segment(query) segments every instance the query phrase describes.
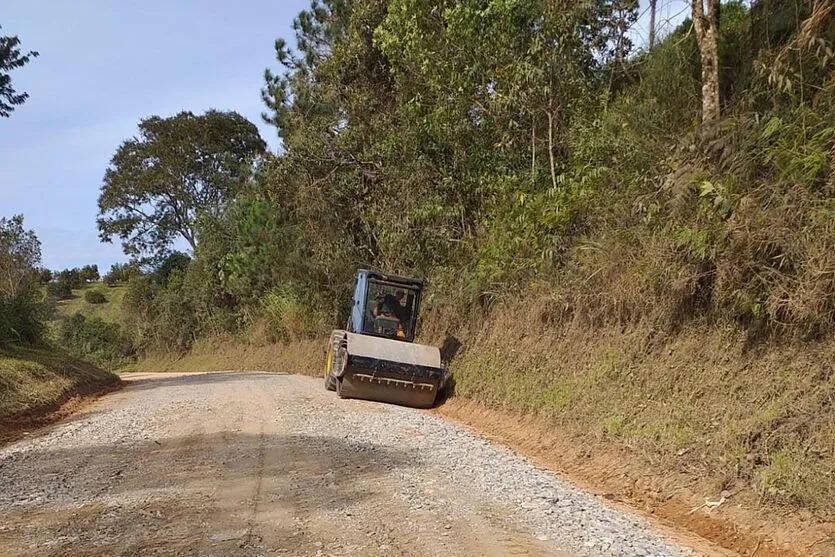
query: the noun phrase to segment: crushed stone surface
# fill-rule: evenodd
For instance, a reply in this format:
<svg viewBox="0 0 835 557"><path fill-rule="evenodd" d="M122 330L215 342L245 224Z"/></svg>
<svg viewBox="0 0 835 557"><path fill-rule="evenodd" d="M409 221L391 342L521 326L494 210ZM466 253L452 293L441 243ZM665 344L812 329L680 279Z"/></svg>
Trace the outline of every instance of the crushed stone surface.
<svg viewBox="0 0 835 557"><path fill-rule="evenodd" d="M666 539L644 519L615 508L504 447L492 443L472 431L417 410L357 400L341 400L312 378L267 373L222 372L206 374L125 374L128 387L96 402L89 410L65 422L0 449L0 555L120 555L137 554L180 555L464 555L680 556L697 554Z"/></svg>

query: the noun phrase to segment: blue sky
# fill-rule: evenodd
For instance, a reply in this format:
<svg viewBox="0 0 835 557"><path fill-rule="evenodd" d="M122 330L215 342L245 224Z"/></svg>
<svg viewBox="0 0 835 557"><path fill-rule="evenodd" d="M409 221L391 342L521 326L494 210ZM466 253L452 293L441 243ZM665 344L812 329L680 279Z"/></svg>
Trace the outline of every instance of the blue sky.
<svg viewBox="0 0 835 557"><path fill-rule="evenodd" d="M40 57L12 74L15 89L29 92L31 98L8 119L0 119L0 217L23 213L27 227L35 230L42 243L44 265L56 270L95 262L104 273L113 262L126 260L118 243L100 244L96 230L97 200L101 179L110 159L120 142L134 135L139 119L154 114L165 116L187 109L199 113L211 108L238 111L258 125L265 140L276 149L275 130L261 123L260 90L265 67L275 67L273 43L280 35L292 43L291 23L294 16L308 5L308 0L167 0L78 0L72 3L49 0L4 0L0 21L3 35L19 35L25 48L40 51ZM660 0L659 25L686 10L687 0ZM645 40L647 27L645 16L633 31L637 44ZM641 1L643 11L648 0Z"/></svg>

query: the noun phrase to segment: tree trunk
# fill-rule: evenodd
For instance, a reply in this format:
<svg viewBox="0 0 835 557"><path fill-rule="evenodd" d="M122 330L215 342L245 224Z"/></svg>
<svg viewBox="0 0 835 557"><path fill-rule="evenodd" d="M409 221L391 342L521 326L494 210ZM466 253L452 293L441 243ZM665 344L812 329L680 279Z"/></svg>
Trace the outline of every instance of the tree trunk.
<svg viewBox="0 0 835 557"><path fill-rule="evenodd" d="M719 0L696 0L692 0L692 12L701 61L702 87L702 123L716 122L720 117L718 37L719 29ZM707 2L707 12L705 12L705 1Z"/></svg>
<svg viewBox="0 0 835 557"><path fill-rule="evenodd" d="M550 166L550 171L552 183L552 187L556 190L557 186L555 167L554 148L554 139L553 135L554 123L553 87L553 79L551 79L549 89L548 123L548 146Z"/></svg>
<svg viewBox="0 0 835 557"><path fill-rule="evenodd" d="M536 178L536 119L535 114L532 118L532 124L531 147L531 182L535 184Z"/></svg>
<svg viewBox="0 0 835 557"><path fill-rule="evenodd" d="M650 12L649 35L649 48L650 52L654 48L656 39L656 24L657 0L649 0L650 6Z"/></svg>

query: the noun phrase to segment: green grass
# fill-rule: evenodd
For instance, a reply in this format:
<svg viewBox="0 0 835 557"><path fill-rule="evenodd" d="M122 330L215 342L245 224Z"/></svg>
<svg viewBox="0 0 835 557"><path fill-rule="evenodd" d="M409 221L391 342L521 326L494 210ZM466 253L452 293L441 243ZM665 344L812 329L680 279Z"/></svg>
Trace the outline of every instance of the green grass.
<svg viewBox="0 0 835 557"><path fill-rule="evenodd" d="M9 418L51 410L75 394L100 391L118 382L118 377L91 364L74 358L62 352L46 348L2 347L0 351L0 427Z"/></svg>
<svg viewBox="0 0 835 557"><path fill-rule="evenodd" d="M122 303L127 287L123 286L108 287L101 284L97 284L73 291L73 298L57 302L57 314L58 318L71 316L79 312L86 317L97 317L107 322L116 323L120 322ZM91 304L85 301L84 292L91 289L100 290L105 296L107 301L102 304Z"/></svg>

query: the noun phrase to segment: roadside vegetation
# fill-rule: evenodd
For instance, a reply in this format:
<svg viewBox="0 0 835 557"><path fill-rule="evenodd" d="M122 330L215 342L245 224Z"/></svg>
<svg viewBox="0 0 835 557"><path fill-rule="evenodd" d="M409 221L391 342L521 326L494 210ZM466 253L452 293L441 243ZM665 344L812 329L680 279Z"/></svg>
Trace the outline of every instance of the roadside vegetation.
<svg viewBox="0 0 835 557"><path fill-rule="evenodd" d="M135 360L136 350L132 341L124 330L123 323L122 303L127 290L126 285L112 279L108 274L100 281L76 284L77 288L71 289L69 298L56 301L47 324L50 341L75 357L92 362L108 370L117 371Z"/></svg>
<svg viewBox="0 0 835 557"><path fill-rule="evenodd" d="M59 405L74 396L100 392L118 384L118 377L91 363L77 359L67 352L66 347L57 345L50 338L47 322L54 310L55 300L41 284L44 274L38 267L40 263L40 243L33 231L26 230L22 216L0 219L0 437L5 436L11 423L56 410Z"/></svg>

